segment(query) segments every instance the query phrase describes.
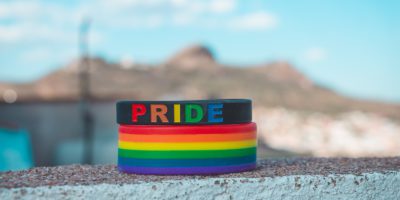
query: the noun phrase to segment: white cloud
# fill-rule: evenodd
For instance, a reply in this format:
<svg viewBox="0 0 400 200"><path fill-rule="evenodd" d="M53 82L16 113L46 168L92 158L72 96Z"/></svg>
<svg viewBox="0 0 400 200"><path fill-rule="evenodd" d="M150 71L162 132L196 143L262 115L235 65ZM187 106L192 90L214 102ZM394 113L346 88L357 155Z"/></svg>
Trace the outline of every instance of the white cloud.
<svg viewBox="0 0 400 200"><path fill-rule="evenodd" d="M40 10L40 6L36 3L32 2L0 2L0 19L15 18L13 17L23 18L32 16Z"/></svg>
<svg viewBox="0 0 400 200"><path fill-rule="evenodd" d="M174 6L179 7L184 5L189 1L187 0L171 0L171 2Z"/></svg>
<svg viewBox="0 0 400 200"><path fill-rule="evenodd" d="M260 12L256 12L237 17L237 18L233 19L230 25L231 28L239 30L263 30L275 28L278 24L278 20L276 16L272 14L262 11Z"/></svg>
<svg viewBox="0 0 400 200"><path fill-rule="evenodd" d="M20 23L18 24L8 25L4 26L0 25L0 42L9 43L17 43L29 41L40 41L44 40L51 41L55 41L72 42L75 35L71 35L68 30L64 30L63 28L57 27L52 27L49 25L40 24L24 23Z"/></svg>
<svg viewBox="0 0 400 200"><path fill-rule="evenodd" d="M38 21L57 22L59 23L72 21L70 20L75 19L74 15L76 10L72 9L68 9L62 6L52 3L46 3L38 1L10 1L8 2L0 2L0 20L9 19L20 21L29 22Z"/></svg>
<svg viewBox="0 0 400 200"><path fill-rule="evenodd" d="M327 56L327 53L325 49L318 47L313 47L308 49L307 49L304 54L304 58L309 62L319 62L325 60Z"/></svg>
<svg viewBox="0 0 400 200"><path fill-rule="evenodd" d="M180 26L201 26L208 23L210 19L218 18L225 14L232 12L236 9L236 0L152 0L148 1L130 0L121 0L111 1L103 0L99 2L92 1L81 6L82 13L87 13L95 19L98 23L102 23L110 27L131 28L153 28L161 26L177 25ZM226 27L227 20L221 22L222 27ZM154 15L163 20L158 20L155 24ZM101 12L101 16L97 14Z"/></svg>
<svg viewBox="0 0 400 200"><path fill-rule="evenodd" d="M15 0L17 1L0 2L0 43L24 43L28 41L33 41L40 42L38 41L70 42L75 39L76 35L71 33L76 31L75 26L78 22L74 10L67 9L59 5L37 1L31 1L25 2ZM10 20L13 23L2 23Z"/></svg>
<svg viewBox="0 0 400 200"><path fill-rule="evenodd" d="M224 13L232 11L236 6L236 1L232 0L214 0L216 1L211 1L210 6L210 10L216 13Z"/></svg>

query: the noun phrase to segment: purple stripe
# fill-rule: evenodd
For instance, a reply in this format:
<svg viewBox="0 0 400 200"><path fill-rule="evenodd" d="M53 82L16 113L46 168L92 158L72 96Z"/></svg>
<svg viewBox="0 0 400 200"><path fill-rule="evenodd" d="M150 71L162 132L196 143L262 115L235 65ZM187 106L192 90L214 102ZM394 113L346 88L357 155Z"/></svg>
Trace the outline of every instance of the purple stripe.
<svg viewBox="0 0 400 200"><path fill-rule="evenodd" d="M118 166L119 171L127 173L141 174L164 175L206 175L219 174L239 172L247 171L252 170L256 168L256 163L251 163L247 164L227 166L203 167L146 167L123 166Z"/></svg>

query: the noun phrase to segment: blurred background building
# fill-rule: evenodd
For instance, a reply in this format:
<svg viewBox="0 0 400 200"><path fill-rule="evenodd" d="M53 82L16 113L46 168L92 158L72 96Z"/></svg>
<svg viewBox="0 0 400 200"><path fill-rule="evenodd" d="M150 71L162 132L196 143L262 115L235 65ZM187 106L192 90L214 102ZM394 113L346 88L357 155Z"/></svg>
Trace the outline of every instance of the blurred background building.
<svg viewBox="0 0 400 200"><path fill-rule="evenodd" d="M346 156L353 157L376 156L400 156L400 67L400 12L400 3L393 1L317 1L311 0L291 2L271 1L211 0L172 0L56 1L37 0L33 1L6 1L0 1L0 170L15 170L38 166L90 162L95 164L116 163L117 151L117 128L115 120L115 101L121 99L154 100L228 98L251 98L254 102L254 117L259 126L259 158L278 158L292 156ZM89 158L84 153L86 148L93 152Z"/></svg>

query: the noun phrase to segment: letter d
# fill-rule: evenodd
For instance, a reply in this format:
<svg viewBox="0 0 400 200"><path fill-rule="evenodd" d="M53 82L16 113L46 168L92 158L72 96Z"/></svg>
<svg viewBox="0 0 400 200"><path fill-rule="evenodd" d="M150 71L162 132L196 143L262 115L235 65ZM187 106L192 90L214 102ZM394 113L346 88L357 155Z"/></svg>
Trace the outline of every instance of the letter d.
<svg viewBox="0 0 400 200"><path fill-rule="evenodd" d="M200 105L192 104L189 104L185 105L185 121L191 123L195 123L201 121L203 117L203 112L204 114L202 107ZM195 110L196 111L195 116L193 116L193 110Z"/></svg>

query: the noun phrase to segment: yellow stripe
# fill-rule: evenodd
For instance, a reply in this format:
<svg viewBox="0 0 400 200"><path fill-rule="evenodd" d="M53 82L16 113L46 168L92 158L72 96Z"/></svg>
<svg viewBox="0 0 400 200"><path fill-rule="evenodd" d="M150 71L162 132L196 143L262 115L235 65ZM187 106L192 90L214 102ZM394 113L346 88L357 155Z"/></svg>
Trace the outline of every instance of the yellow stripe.
<svg viewBox="0 0 400 200"><path fill-rule="evenodd" d="M247 148L256 146L257 142L256 140L242 140L244 141L222 142L201 142L179 143L153 143L133 142L129 142L119 141L119 148L123 149L136 150L213 150L234 149Z"/></svg>
<svg viewBox="0 0 400 200"><path fill-rule="evenodd" d="M183 132L182 134L182 132L175 134L157 134L155 130L155 132L150 134L155 135L190 135L194 134L193 135L197 134L202 135L206 134L210 136L211 138L213 134L219 134L217 135L226 134L242 134L244 133L249 134L253 134L257 131L245 131L241 132L225 133L217 133L213 132L207 133L187 133ZM139 132L137 133L132 133L126 132L121 131L121 132L118 133L121 134L125 134L140 135L144 135L148 133Z"/></svg>
<svg viewBox="0 0 400 200"><path fill-rule="evenodd" d="M179 123L180 121L180 104L174 104L174 121L175 123Z"/></svg>

